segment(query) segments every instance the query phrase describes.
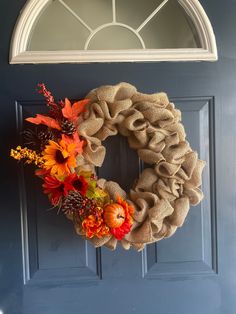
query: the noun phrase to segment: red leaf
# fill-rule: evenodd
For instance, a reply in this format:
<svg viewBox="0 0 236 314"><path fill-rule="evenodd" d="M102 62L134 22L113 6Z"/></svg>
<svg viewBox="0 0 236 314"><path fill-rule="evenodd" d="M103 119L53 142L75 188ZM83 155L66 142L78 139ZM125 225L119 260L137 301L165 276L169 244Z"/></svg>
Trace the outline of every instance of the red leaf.
<svg viewBox="0 0 236 314"><path fill-rule="evenodd" d="M70 120L71 119L73 115L72 111L71 102L70 103L69 99L66 98L65 101L65 105L63 109L62 108L62 113L64 117Z"/></svg>
<svg viewBox="0 0 236 314"><path fill-rule="evenodd" d="M34 124L43 124L49 127L49 128L53 128L59 130L61 130L61 128L59 124L55 119L39 114L37 114L36 117L31 117L26 119L26 121L30 122Z"/></svg>
<svg viewBox="0 0 236 314"><path fill-rule="evenodd" d="M73 136L74 142L76 145L76 151L78 154L82 154L83 150L83 147L85 142L82 140L80 140L78 133L74 133Z"/></svg>
<svg viewBox="0 0 236 314"><path fill-rule="evenodd" d="M81 113L85 111L86 111L85 106L89 103L89 99L84 99L80 101L74 103L72 107L73 113L77 116Z"/></svg>
<svg viewBox="0 0 236 314"><path fill-rule="evenodd" d="M79 115L81 113L85 111L85 107L88 103L89 101L90 100L86 99L76 102L72 105L71 106L71 102L66 97L65 101L65 105L63 109L62 110L63 116L69 120L73 122L76 122Z"/></svg>

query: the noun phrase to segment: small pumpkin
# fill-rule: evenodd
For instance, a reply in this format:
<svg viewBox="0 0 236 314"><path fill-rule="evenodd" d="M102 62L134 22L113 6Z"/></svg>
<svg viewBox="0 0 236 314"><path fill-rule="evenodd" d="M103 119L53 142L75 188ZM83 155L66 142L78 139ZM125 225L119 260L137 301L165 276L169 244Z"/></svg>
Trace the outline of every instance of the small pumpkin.
<svg viewBox="0 0 236 314"><path fill-rule="evenodd" d="M119 204L115 203L113 203L106 205L104 208L104 215L103 213L104 220L107 226L111 228L118 228L124 223L125 219L125 211L123 207Z"/></svg>

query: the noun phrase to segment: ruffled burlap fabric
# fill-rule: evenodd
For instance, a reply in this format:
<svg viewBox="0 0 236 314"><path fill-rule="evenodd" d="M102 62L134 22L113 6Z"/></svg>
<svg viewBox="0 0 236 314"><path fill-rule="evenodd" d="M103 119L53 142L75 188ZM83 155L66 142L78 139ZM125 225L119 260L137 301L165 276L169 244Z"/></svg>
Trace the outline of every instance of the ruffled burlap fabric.
<svg viewBox="0 0 236 314"><path fill-rule="evenodd" d="M132 190L128 194L115 182L99 179L98 184L109 193L112 199L116 199L117 193L133 204L135 209L133 226L131 232L120 242L126 250L132 247L138 250L143 249L145 245L173 235L177 228L182 226L189 210L190 205L197 205L202 199L203 195L199 187L201 183L201 175L205 162L198 159L198 153L192 150L186 139L185 131L181 122L181 112L175 108L174 104L170 103L165 93L147 94L139 93L134 86L127 83L121 83L114 86L103 86L91 91L86 98L90 99L89 107L82 120L78 131L80 135L86 139L87 144L84 150L83 159L78 160L80 164L89 167L102 165L106 152L105 147L101 144L107 137L116 135L118 133L126 137L131 148L137 150L137 154L143 162L150 165L150 168L144 169ZM95 238L90 240L96 247L104 245L114 250L118 241L113 237L106 237L101 239ZM76 231L82 234L80 225L75 225Z"/></svg>

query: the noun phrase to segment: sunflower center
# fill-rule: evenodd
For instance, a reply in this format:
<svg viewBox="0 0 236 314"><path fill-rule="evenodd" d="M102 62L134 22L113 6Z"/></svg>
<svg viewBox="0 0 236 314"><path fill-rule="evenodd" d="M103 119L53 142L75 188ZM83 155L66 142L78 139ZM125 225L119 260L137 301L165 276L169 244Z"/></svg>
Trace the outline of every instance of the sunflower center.
<svg viewBox="0 0 236 314"><path fill-rule="evenodd" d="M83 187L83 183L78 179L74 181L73 184L74 188L77 190L81 190Z"/></svg>
<svg viewBox="0 0 236 314"><path fill-rule="evenodd" d="M55 160L56 158L57 163L62 164L66 162L68 158L67 156L65 159L61 151L59 150L57 150L55 156Z"/></svg>
<svg viewBox="0 0 236 314"><path fill-rule="evenodd" d="M64 191L64 184L62 184L58 187L58 191L61 193L65 192Z"/></svg>

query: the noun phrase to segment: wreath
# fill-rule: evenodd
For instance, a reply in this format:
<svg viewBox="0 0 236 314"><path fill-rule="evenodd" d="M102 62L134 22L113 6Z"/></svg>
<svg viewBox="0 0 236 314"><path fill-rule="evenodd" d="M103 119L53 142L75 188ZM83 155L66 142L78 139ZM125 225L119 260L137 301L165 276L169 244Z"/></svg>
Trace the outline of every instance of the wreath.
<svg viewBox="0 0 236 314"><path fill-rule="evenodd" d="M138 92L135 87L127 83L121 83L113 86L102 86L91 91L84 100L73 102L67 99L56 102L50 91L42 84L38 84L40 94L44 95L49 111L47 115L39 114L26 120L36 127L24 131L24 147L19 146L11 151L11 157L36 166L35 174L43 180L43 192L48 195L50 203L73 222L76 231L79 235L92 242L95 247L105 246L114 250L119 241L126 250L132 247L138 250L143 249L146 244L152 243L173 235L177 228L182 226L189 210L190 205L196 205L202 200L203 195L200 189L201 181L201 175L205 162L198 159L197 152L193 151L186 139L184 127L181 123L181 113L168 99L166 93L145 94ZM132 189L127 193L120 187L119 183L96 177L96 167L101 167L106 154L106 150L102 143L107 137L119 134L128 138L129 147L136 150L139 157L148 167L144 169L134 184Z"/></svg>

